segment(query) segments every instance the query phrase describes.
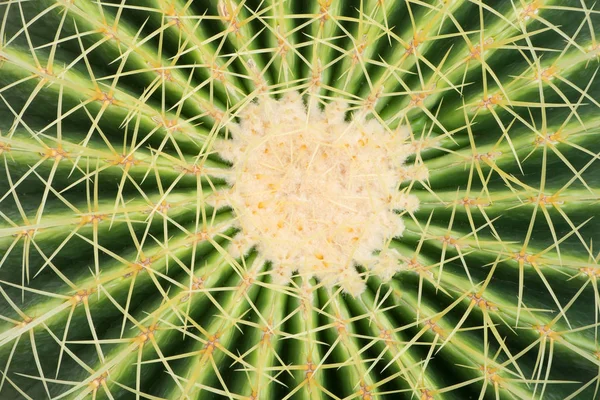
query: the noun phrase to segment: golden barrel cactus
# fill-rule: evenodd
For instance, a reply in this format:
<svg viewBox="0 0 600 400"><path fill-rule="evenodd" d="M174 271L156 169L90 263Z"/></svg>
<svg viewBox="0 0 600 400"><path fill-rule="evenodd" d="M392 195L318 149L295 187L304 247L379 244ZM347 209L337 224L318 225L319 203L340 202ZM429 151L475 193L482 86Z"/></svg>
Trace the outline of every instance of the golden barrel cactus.
<svg viewBox="0 0 600 400"><path fill-rule="evenodd" d="M0 398L5 399L451 399L597 399L600 393L598 206L600 191L600 85L598 77L600 8L591 0L51 0L5 0L0 3Z"/></svg>

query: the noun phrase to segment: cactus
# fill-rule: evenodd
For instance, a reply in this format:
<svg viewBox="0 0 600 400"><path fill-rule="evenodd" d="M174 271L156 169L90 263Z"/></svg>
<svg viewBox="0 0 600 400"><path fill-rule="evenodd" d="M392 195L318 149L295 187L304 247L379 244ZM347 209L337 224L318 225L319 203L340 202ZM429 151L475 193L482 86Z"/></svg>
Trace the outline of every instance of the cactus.
<svg viewBox="0 0 600 400"><path fill-rule="evenodd" d="M597 399L600 393L598 254L598 185L599 131L598 26L600 9L592 0L425 0L196 1L188 0L4 0L0 7L0 397L6 399L423 399Z"/></svg>

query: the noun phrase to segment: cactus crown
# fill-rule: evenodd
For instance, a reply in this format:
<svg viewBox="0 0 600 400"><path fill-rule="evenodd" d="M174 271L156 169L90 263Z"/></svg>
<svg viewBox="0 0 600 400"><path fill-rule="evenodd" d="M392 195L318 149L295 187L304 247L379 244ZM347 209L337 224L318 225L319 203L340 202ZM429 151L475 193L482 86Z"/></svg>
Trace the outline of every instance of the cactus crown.
<svg viewBox="0 0 600 400"><path fill-rule="evenodd" d="M221 0L213 2L185 0L4 0L0 8L0 398L65 399L253 399L595 399L600 391L598 240L598 103L599 9L593 1L371 0Z"/></svg>

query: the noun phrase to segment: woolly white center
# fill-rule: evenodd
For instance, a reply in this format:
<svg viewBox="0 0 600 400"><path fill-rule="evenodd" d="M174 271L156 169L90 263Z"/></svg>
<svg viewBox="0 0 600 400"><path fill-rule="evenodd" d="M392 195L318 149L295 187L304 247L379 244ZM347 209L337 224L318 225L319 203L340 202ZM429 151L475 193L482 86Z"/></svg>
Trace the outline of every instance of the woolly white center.
<svg viewBox="0 0 600 400"><path fill-rule="evenodd" d="M405 127L390 132L374 118L355 117L350 121L345 120L347 106L340 102L331 102L322 110L315 106L307 109L300 95L294 92L278 100L267 98L246 107L240 115L240 123L231 127L232 139L220 141L216 146L221 155L233 163L232 189L227 193L227 202L234 208L241 231L235 239L239 247L255 246L261 255L273 263L273 276L276 283L286 284L295 272L308 278L316 277L328 286L339 285L348 293L358 296L366 285L356 269L357 263L386 281L402 268L397 251L388 248L390 239L402 235L405 226L396 211L406 209L412 212L419 206L417 198L398 189L403 180L427 178L426 167L405 166L404 162L413 151L407 140L409 133Z"/></svg>

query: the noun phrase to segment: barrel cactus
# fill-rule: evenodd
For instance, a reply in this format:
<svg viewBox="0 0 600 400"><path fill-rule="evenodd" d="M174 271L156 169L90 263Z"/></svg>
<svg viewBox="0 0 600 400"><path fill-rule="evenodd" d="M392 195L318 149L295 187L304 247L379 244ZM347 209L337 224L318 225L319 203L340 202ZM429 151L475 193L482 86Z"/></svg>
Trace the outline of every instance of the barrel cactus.
<svg viewBox="0 0 600 400"><path fill-rule="evenodd" d="M4 0L0 10L0 399L79 399L597 399L600 393L598 222L600 134L598 7L592 0L400 0L217 0Z"/></svg>

